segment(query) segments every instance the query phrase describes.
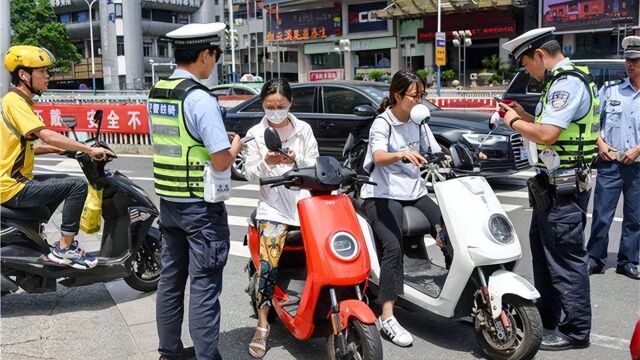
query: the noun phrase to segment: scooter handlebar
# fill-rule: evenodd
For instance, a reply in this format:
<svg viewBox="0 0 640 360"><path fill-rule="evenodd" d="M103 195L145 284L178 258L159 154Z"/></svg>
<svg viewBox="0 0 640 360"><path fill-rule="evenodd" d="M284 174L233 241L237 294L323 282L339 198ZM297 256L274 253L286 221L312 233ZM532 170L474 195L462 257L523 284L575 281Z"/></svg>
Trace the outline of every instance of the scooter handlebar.
<svg viewBox="0 0 640 360"><path fill-rule="evenodd" d="M281 183L287 182L286 181L290 178L286 175L280 175L282 176L269 177L261 178L259 182L261 186L262 185L267 185Z"/></svg>

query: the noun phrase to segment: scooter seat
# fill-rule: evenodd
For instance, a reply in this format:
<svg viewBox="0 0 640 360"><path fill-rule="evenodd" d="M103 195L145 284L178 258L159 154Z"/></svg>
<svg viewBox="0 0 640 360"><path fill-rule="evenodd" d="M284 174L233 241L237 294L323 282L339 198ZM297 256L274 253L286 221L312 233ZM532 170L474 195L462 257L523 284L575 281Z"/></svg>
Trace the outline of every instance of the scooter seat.
<svg viewBox="0 0 640 360"><path fill-rule="evenodd" d="M4 205L0 205L0 217L14 220L37 221L48 221L51 216L49 209L45 206L37 207L28 207L20 208L8 207Z"/></svg>
<svg viewBox="0 0 640 360"><path fill-rule="evenodd" d="M412 206L404 206L403 209L403 225L402 223L403 236L415 236L427 234L430 230L430 224L428 220L424 214L417 208Z"/></svg>

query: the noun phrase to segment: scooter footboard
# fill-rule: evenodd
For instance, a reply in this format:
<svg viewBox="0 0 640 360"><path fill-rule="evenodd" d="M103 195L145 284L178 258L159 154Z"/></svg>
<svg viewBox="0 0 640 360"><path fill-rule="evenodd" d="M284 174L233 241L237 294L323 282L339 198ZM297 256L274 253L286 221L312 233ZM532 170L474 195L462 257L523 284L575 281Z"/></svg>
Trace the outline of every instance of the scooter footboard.
<svg viewBox="0 0 640 360"><path fill-rule="evenodd" d="M343 331L347 328L350 318L353 317L360 321L361 323L366 324L375 324L376 318L369 306L360 300L351 299L349 300L340 301L339 305L341 328Z"/></svg>
<svg viewBox="0 0 640 360"><path fill-rule="evenodd" d="M500 316L502 309L502 297L506 294L513 294L522 298L530 300L534 300L540 297L539 293L532 284L522 277L512 272L503 270L496 270L489 278L488 285L488 289L491 300L491 307L492 317L495 319Z"/></svg>

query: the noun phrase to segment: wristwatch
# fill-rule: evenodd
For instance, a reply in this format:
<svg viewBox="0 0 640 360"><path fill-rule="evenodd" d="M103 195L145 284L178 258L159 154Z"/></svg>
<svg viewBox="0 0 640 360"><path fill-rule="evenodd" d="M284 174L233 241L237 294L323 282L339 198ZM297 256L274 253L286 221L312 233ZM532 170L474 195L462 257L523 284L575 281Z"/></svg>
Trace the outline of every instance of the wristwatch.
<svg viewBox="0 0 640 360"><path fill-rule="evenodd" d="M522 120L522 118L517 116L518 117L514 117L509 123L509 125L513 130L513 126L516 121L521 120Z"/></svg>

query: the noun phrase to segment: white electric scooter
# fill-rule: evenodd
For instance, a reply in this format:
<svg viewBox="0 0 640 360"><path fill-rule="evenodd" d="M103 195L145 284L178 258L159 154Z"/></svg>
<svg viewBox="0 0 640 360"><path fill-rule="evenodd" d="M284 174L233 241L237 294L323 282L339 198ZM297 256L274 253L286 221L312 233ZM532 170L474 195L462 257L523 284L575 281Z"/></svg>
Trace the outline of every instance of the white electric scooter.
<svg viewBox="0 0 640 360"><path fill-rule="evenodd" d="M479 171L477 158L465 146L458 144L450 148L454 168L458 176L466 172L467 176L459 177L435 184L435 193L442 215L448 239L446 248L452 260L449 270L432 262L426 250L436 242L430 237L425 237L432 225L422 213L414 207L405 207L403 215L403 243L405 252L404 263L405 272L404 293L397 303L401 306L414 310L424 310L449 318L472 317L476 337L487 356L493 359L532 359L537 352L542 339L543 330L540 315L533 301L540 296L533 285L512 271L522 254L520 243L512 224L485 178L473 175ZM375 237L363 211L359 211L359 221L364 234L371 262L371 269L369 282L373 297L377 293L380 275L379 259L381 252L376 243ZM428 121L431 113L425 105L416 105L412 111L412 118ZM362 199L355 199L356 208L362 209Z"/></svg>

